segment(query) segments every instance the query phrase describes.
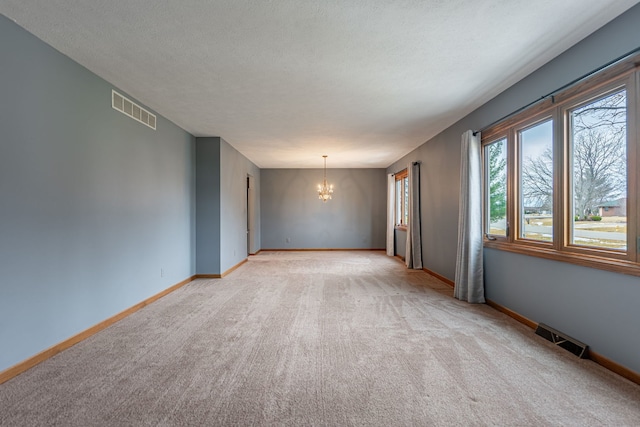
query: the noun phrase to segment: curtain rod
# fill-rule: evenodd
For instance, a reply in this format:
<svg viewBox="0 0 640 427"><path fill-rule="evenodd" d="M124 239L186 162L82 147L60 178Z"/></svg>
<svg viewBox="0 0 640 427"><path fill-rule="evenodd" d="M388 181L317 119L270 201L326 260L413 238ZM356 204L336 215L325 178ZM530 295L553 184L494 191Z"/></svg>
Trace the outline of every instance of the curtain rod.
<svg viewBox="0 0 640 427"><path fill-rule="evenodd" d="M473 132L474 137L478 133L490 128L505 120L542 101L550 97L552 97L559 92L564 90L620 62L632 56L640 51L640 46L617 58L566 84L541 97L510 113L493 122L481 129Z"/></svg>

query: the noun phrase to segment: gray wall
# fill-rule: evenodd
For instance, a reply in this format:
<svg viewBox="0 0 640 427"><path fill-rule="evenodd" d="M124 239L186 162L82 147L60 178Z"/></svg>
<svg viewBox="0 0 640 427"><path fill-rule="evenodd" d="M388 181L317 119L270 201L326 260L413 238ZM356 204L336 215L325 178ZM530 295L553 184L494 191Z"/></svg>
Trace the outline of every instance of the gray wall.
<svg viewBox="0 0 640 427"><path fill-rule="evenodd" d="M329 183L335 185L333 199L325 203L318 199L317 185L321 183L323 175L323 169L261 169L261 185L262 245L263 249L309 249L313 248L332 249L358 248L369 249L381 249L385 247L386 231L386 175L384 169L328 169L327 176Z"/></svg>
<svg viewBox="0 0 640 427"><path fill-rule="evenodd" d="M220 203L220 137L197 137L196 142L196 250L196 274L220 274L221 270L220 263L221 212Z"/></svg>
<svg viewBox="0 0 640 427"><path fill-rule="evenodd" d="M260 248L260 208L259 204L260 188L260 169L225 141L221 139L221 202L221 236L220 240L221 256L221 272L224 272L246 259L249 252L256 253ZM254 205L257 209L255 219L254 227L256 238L253 249L247 247L247 175L253 176L255 185L254 199Z"/></svg>
<svg viewBox="0 0 640 427"><path fill-rule="evenodd" d="M196 174L196 222L197 226L196 247L196 274L222 274L245 259L249 252L254 253L260 250L260 169L220 137L197 137L196 142L196 155L197 159ZM247 235L247 178L250 174L254 179L253 203L256 210L252 226L256 237L253 248L248 248Z"/></svg>
<svg viewBox="0 0 640 427"><path fill-rule="evenodd" d="M634 303L640 302L640 278L495 250L485 249L485 284L487 297L537 322L543 322L588 344L595 351L614 361L640 373L640 312ZM480 129L503 116L608 62L640 46L640 6L635 6L627 12L443 132L388 168L389 173L403 169L409 161L422 160L422 229L424 266L450 279L454 278L456 252L459 174L459 155L461 134L468 129Z"/></svg>
<svg viewBox="0 0 640 427"><path fill-rule="evenodd" d="M460 159L459 146L461 134L464 130L461 125L456 125L435 137L386 169L388 173L396 173L407 168L410 162L421 161L420 169L422 254L424 267L436 272L447 278L453 279L455 272L455 263L457 244L457 226L459 182L459 165ZM406 241L406 236L398 236L402 242ZM396 247L396 253L404 254L403 248L400 253Z"/></svg>
<svg viewBox="0 0 640 427"><path fill-rule="evenodd" d="M407 231L400 229L396 229L394 232L394 243L395 255L403 258L401 259L405 259L406 255L406 249Z"/></svg>
<svg viewBox="0 0 640 427"><path fill-rule="evenodd" d="M195 271L194 138L159 115L156 132L111 108L111 85L45 44L4 17L0 17L0 207L0 371L5 369L191 276Z"/></svg>

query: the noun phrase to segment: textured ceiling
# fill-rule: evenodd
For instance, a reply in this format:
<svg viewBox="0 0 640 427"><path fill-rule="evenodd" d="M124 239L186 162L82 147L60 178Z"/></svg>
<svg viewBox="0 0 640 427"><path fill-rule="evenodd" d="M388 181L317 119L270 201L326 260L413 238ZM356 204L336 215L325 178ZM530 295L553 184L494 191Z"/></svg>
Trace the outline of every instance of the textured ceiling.
<svg viewBox="0 0 640 427"><path fill-rule="evenodd" d="M314 1L292 0L146 0L122 1L39 0L0 0L0 12L38 37L194 135L222 137L261 168L291 168L322 167L322 154L329 154L328 167L386 167L635 4L638 0L420 0Z"/></svg>

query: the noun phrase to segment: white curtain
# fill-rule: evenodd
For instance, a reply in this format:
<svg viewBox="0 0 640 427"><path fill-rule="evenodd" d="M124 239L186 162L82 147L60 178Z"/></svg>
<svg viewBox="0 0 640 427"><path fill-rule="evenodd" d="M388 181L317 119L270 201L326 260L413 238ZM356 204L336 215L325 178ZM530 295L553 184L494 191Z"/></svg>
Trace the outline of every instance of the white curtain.
<svg viewBox="0 0 640 427"><path fill-rule="evenodd" d="M407 167L408 174L409 192L409 224L407 224L406 254L405 261L407 268L414 269L422 269L421 237L420 216L420 165L417 161Z"/></svg>
<svg viewBox="0 0 640 427"><path fill-rule="evenodd" d="M395 230L395 183L395 178L393 174L388 174L387 205L387 228L386 247L386 251L387 255L391 256L395 256L394 234Z"/></svg>
<svg viewBox="0 0 640 427"><path fill-rule="evenodd" d="M459 209L457 259L455 278L454 296L458 299L472 303L484 303L483 264L482 209L482 179L480 134L473 135L473 131L469 130L462 135Z"/></svg>

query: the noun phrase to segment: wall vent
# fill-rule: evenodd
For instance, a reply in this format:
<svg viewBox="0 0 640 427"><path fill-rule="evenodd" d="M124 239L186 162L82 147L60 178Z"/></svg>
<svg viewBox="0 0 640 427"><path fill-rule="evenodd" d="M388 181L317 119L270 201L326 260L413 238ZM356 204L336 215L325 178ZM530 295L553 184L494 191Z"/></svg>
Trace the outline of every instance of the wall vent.
<svg viewBox="0 0 640 427"><path fill-rule="evenodd" d="M113 90L112 91L112 107L117 110L143 124L155 130L156 128L156 116L152 113L141 107L126 97Z"/></svg>
<svg viewBox="0 0 640 427"><path fill-rule="evenodd" d="M587 358L587 350L588 346L581 342L570 337L565 334L554 329L542 323L539 323L535 333L541 336L551 342L569 351L580 358Z"/></svg>

